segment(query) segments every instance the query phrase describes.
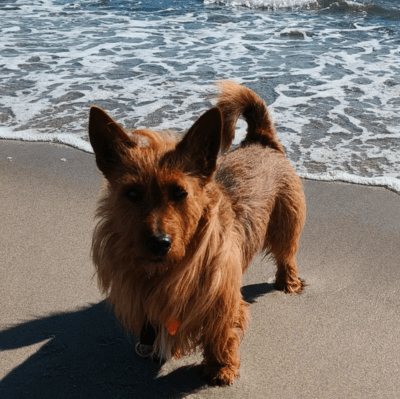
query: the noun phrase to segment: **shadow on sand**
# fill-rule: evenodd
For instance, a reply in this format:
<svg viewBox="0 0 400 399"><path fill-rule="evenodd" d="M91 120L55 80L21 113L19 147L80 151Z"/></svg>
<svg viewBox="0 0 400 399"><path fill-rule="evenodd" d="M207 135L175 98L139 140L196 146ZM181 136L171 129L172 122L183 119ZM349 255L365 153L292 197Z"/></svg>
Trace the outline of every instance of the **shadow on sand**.
<svg viewBox="0 0 400 399"><path fill-rule="evenodd" d="M113 314L106 306L104 301L89 307L68 313L57 314L29 321L0 332L0 351L13 350L48 340L36 353L8 374L0 383L0 397L9 399L20 398L40 399L55 398L153 398L180 398L207 387L200 377L200 365L180 367L166 376L159 376L160 365L140 358L135 354L133 342L128 339L116 322ZM256 284L243 287L243 298L251 304L259 297L273 290L273 286L269 284Z"/></svg>

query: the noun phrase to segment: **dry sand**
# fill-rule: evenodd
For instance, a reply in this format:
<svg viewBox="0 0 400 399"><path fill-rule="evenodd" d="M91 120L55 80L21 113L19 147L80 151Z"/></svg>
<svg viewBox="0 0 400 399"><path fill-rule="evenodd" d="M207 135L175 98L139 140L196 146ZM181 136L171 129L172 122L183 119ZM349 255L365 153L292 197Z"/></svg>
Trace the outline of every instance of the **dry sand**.
<svg viewBox="0 0 400 399"><path fill-rule="evenodd" d="M0 298L0 398L203 398L347 398L400 398L400 196L384 189L345 184L303 181L309 210L298 256L299 272L309 285L301 296L288 296L273 290L274 266L257 258L244 278L243 295L251 304L252 322L241 347L242 377L230 388L209 388L199 379L196 355L161 367L136 357L132 344L117 325L112 314L105 308L97 288L89 255L94 209L102 179L96 169L93 155L58 145L4 141L0 142L1 225Z"/></svg>

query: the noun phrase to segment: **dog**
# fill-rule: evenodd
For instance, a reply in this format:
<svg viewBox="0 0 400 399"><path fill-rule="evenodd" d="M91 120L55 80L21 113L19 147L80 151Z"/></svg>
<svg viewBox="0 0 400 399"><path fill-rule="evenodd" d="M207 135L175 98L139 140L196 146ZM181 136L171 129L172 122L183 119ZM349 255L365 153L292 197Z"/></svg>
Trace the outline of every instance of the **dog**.
<svg viewBox="0 0 400 399"><path fill-rule="evenodd" d="M97 211L98 223L93 234L92 255L100 286L125 329L137 337L142 333L144 326L150 326L155 335L151 351L163 359L179 357L199 348L203 353L202 375L211 385L230 386L239 375L240 360L239 347L250 320L249 309L241 294L242 277L256 253L271 254L277 265L275 288L289 294L300 294L305 284L298 276L295 257L305 218L305 200L301 182L285 156L283 148L276 136L274 125L264 100L251 90L233 82L221 82L218 104L201 115L179 142L162 132L145 129L127 132L102 109L94 106L90 108L89 135L98 167L104 176L106 183ZM247 135L237 149L228 151L234 138L236 122L242 115L248 126Z"/></svg>

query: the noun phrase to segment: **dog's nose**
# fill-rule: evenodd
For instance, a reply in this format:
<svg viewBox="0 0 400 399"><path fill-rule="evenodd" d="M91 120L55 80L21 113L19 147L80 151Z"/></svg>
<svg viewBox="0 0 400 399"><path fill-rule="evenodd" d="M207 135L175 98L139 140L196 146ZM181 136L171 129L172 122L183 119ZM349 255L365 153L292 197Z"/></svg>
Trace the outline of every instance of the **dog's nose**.
<svg viewBox="0 0 400 399"><path fill-rule="evenodd" d="M170 236L166 234L162 234L164 235L153 236L149 237L146 243L146 248L150 251L155 255L160 256L164 255L168 252L171 247L172 243Z"/></svg>

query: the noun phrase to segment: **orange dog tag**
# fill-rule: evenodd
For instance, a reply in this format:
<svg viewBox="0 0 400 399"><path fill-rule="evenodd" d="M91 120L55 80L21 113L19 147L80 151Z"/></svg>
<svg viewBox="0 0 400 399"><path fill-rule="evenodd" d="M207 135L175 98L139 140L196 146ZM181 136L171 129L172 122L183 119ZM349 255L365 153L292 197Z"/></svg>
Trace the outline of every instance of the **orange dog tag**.
<svg viewBox="0 0 400 399"><path fill-rule="evenodd" d="M168 326L168 331L171 336L174 336L176 334L179 327L179 323L175 320L173 320Z"/></svg>

